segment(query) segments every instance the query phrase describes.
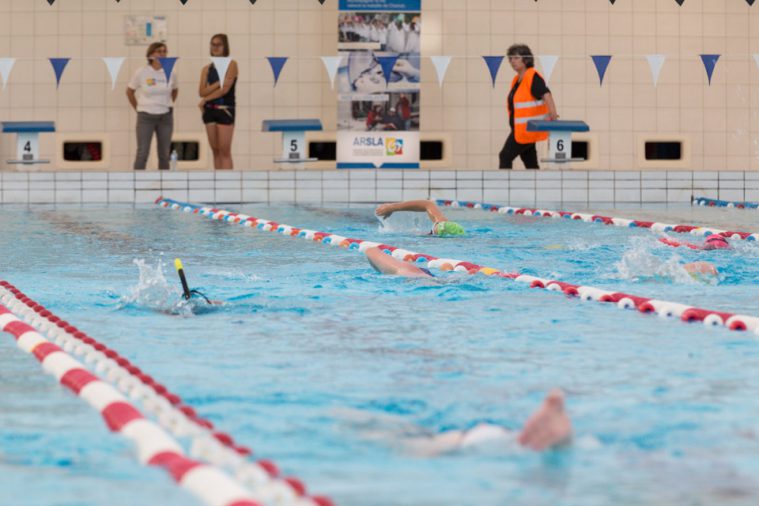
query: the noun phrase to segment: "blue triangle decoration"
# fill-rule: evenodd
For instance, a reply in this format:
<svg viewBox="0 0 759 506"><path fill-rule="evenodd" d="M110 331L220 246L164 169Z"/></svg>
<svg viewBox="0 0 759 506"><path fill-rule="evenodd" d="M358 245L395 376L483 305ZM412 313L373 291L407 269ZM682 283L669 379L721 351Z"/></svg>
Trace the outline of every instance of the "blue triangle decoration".
<svg viewBox="0 0 759 506"><path fill-rule="evenodd" d="M172 72L178 57L165 57L161 58L158 58L167 80L167 85L169 85L170 80Z"/></svg>
<svg viewBox="0 0 759 506"><path fill-rule="evenodd" d="M289 57L267 57L274 75L274 87L277 84L281 71Z"/></svg>
<svg viewBox="0 0 759 506"><path fill-rule="evenodd" d="M704 65L705 69L707 73L709 85L711 84L712 75L717 62L720 57L720 54L702 54L700 56Z"/></svg>
<svg viewBox="0 0 759 506"><path fill-rule="evenodd" d="M393 55L391 56L380 56L376 57L383 71L384 76L386 81L386 84L390 82L392 71L398 59L399 55Z"/></svg>
<svg viewBox="0 0 759 506"><path fill-rule="evenodd" d="M491 77L492 82L492 86L495 87L495 85L500 66L501 66L504 56L482 56L489 70Z"/></svg>
<svg viewBox="0 0 759 506"><path fill-rule="evenodd" d="M60 83L61 78L65 68L70 60L70 58L48 58L54 70L56 78L56 87L58 87Z"/></svg>
<svg viewBox="0 0 759 506"><path fill-rule="evenodd" d="M605 74L609 64L612 57L611 55L590 55L593 61L600 79L600 85L602 85Z"/></svg>

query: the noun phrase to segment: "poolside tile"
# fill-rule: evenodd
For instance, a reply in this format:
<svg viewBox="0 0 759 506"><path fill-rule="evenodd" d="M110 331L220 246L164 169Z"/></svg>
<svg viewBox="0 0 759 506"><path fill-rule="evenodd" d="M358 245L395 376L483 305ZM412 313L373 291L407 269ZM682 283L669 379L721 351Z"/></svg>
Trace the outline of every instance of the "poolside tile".
<svg viewBox="0 0 759 506"><path fill-rule="evenodd" d="M77 190L77 191L81 190L82 185L80 180L72 181L74 180L67 180L69 181L63 180L65 181L56 181L55 186L55 190Z"/></svg>
<svg viewBox="0 0 759 506"><path fill-rule="evenodd" d="M431 188L430 191L430 198L433 199L456 200L456 193L455 189ZM380 191L378 190L378 196ZM378 201L382 200L378 198Z"/></svg>
<svg viewBox="0 0 759 506"><path fill-rule="evenodd" d="M560 188L553 189L551 188L538 188L536 191L536 203L560 203L562 200L562 192Z"/></svg>
<svg viewBox="0 0 759 506"><path fill-rule="evenodd" d="M161 185L161 191L176 190L182 190L187 191L188 187L187 181L174 181L168 180L170 181L163 181Z"/></svg>
<svg viewBox="0 0 759 506"><path fill-rule="evenodd" d="M28 173L24 172L21 173L17 172L0 172L3 181L6 182L21 182L19 181L28 182L29 180Z"/></svg>
<svg viewBox="0 0 759 506"><path fill-rule="evenodd" d="M347 187L345 190L341 189L327 188L322 189L323 202L328 202L341 203L348 202L348 194Z"/></svg>
<svg viewBox="0 0 759 506"><path fill-rule="evenodd" d="M322 180L297 180L295 185L296 191L316 189L321 190L322 188Z"/></svg>
<svg viewBox="0 0 759 506"><path fill-rule="evenodd" d="M284 189L278 188L279 189L270 188L269 193L269 202L293 202L295 199L295 191L292 187L288 189Z"/></svg>
<svg viewBox="0 0 759 506"><path fill-rule="evenodd" d="M322 175L322 171L314 170L305 170L303 171L299 171L295 173L296 177L295 176L296 181L307 180L316 180L320 181L323 179Z"/></svg>
<svg viewBox="0 0 759 506"><path fill-rule="evenodd" d="M587 204L588 200L588 190L585 188L564 188L562 191L562 203L580 203Z"/></svg>
<svg viewBox="0 0 759 506"><path fill-rule="evenodd" d="M579 180L588 181L588 171L580 170L567 170L561 172L562 179L563 181L572 180Z"/></svg>
<svg viewBox="0 0 759 506"><path fill-rule="evenodd" d="M509 204L518 204L525 205L534 206L535 202L535 189L517 188L512 186L510 189L509 196Z"/></svg>
<svg viewBox="0 0 759 506"><path fill-rule="evenodd" d="M167 171L159 171L160 176L162 181L188 181L188 172L172 171Z"/></svg>
<svg viewBox="0 0 759 506"><path fill-rule="evenodd" d="M84 189L82 192L82 199L83 203L108 203L108 191L105 189ZM155 198L155 193L151 194L152 198L149 202L154 202Z"/></svg>
<svg viewBox="0 0 759 506"><path fill-rule="evenodd" d="M641 198L642 202L651 203L656 202L658 203L663 202L667 202L667 191L664 189L645 189L645 188L641 190Z"/></svg>
<svg viewBox="0 0 759 506"><path fill-rule="evenodd" d="M500 188L496 189L490 188L483 188L483 202L494 204L499 204L503 205L509 201L509 188Z"/></svg>
<svg viewBox="0 0 759 506"><path fill-rule="evenodd" d="M55 181L82 181L82 172L56 172L55 175Z"/></svg>
<svg viewBox="0 0 759 506"><path fill-rule="evenodd" d="M290 170L284 170L280 171L269 171L269 180L295 180L295 175L294 171Z"/></svg>
<svg viewBox="0 0 759 506"><path fill-rule="evenodd" d="M108 203L133 203L134 201L135 193L133 189L118 189L110 188L108 192Z"/></svg>
<svg viewBox="0 0 759 506"><path fill-rule="evenodd" d="M37 173L30 172L28 175L28 181L54 181L55 179L54 173L48 172L41 172Z"/></svg>
<svg viewBox="0 0 759 506"><path fill-rule="evenodd" d="M260 202L268 202L268 190L263 188L247 188L243 187L242 192L242 201L245 202L259 203ZM212 196L209 200L212 200ZM192 196L192 189L191 194Z"/></svg>
<svg viewBox="0 0 759 506"><path fill-rule="evenodd" d="M614 199L615 197L615 202L641 202L641 190L638 188L619 188L615 190Z"/></svg>
<svg viewBox="0 0 759 506"><path fill-rule="evenodd" d="M6 190L5 187L2 191L2 204L13 204L28 203L29 196L29 192L26 190L21 191L19 190Z"/></svg>
<svg viewBox="0 0 759 506"><path fill-rule="evenodd" d="M735 201L744 201L745 193L743 188L739 189L723 189L721 186L718 193L719 197L718 198L722 200Z"/></svg>
<svg viewBox="0 0 759 506"><path fill-rule="evenodd" d="M613 171L589 171L588 176L589 181L597 180L613 180L615 177Z"/></svg>
<svg viewBox="0 0 759 506"><path fill-rule="evenodd" d="M188 180L209 180L213 181L215 179L213 171L188 171L187 174Z"/></svg>
<svg viewBox="0 0 759 506"><path fill-rule="evenodd" d="M395 179L402 180L403 178L403 171L397 170L378 170L376 173L377 180L397 180Z"/></svg>
<svg viewBox="0 0 759 506"><path fill-rule="evenodd" d="M456 171L452 170L429 170L428 173L430 178L451 179L456 179Z"/></svg>
<svg viewBox="0 0 759 506"><path fill-rule="evenodd" d="M188 191L188 202L196 202L209 203L213 202L214 198L214 192L212 188L194 189L190 188Z"/></svg>
<svg viewBox="0 0 759 506"><path fill-rule="evenodd" d="M612 188L590 188L588 192L588 198L589 202L614 202L614 192Z"/></svg>
<svg viewBox="0 0 759 506"><path fill-rule="evenodd" d="M28 194L29 203L55 203L55 191L52 189L40 189L36 188L29 191Z"/></svg>
<svg viewBox="0 0 759 506"><path fill-rule="evenodd" d="M677 180L693 180L693 171L666 171L666 177L668 181Z"/></svg>
<svg viewBox="0 0 759 506"><path fill-rule="evenodd" d="M322 196L321 185L317 188L303 188L297 187L296 189L295 196L296 202L301 203L301 202L318 203L322 202Z"/></svg>
<svg viewBox="0 0 759 506"><path fill-rule="evenodd" d="M376 201L376 191L373 189L351 189L349 193L349 201L352 202L372 202L372 203Z"/></svg>
<svg viewBox="0 0 759 506"><path fill-rule="evenodd" d="M740 171L718 171L720 181L727 180L735 180L744 181L744 172Z"/></svg>
<svg viewBox="0 0 759 506"><path fill-rule="evenodd" d="M428 199L429 197L429 189L424 190L420 189L412 189L404 188L402 195L402 200L407 200Z"/></svg>
<svg viewBox="0 0 759 506"><path fill-rule="evenodd" d="M531 182L535 181L535 177L536 171L532 170L510 170L510 181L527 181Z"/></svg>
<svg viewBox="0 0 759 506"><path fill-rule="evenodd" d="M109 182L114 181L134 181L135 177L134 172L110 172L108 175Z"/></svg>
<svg viewBox="0 0 759 506"><path fill-rule="evenodd" d="M82 203L82 194L81 189L72 190L68 189L58 190L58 188L55 192L55 203Z"/></svg>
<svg viewBox="0 0 759 506"><path fill-rule="evenodd" d="M400 187L398 188L379 188L376 190L377 198L377 202L392 202L399 201L403 199L403 192Z"/></svg>
<svg viewBox="0 0 759 506"><path fill-rule="evenodd" d="M431 180L429 185L430 189L455 189L457 185L455 180L445 180L435 179Z"/></svg>
<svg viewBox="0 0 759 506"><path fill-rule="evenodd" d="M689 189L667 189L667 202L677 202L690 203L692 194L692 191Z"/></svg>
<svg viewBox="0 0 759 506"><path fill-rule="evenodd" d="M148 180L144 181L136 180L134 184L135 189L140 190L151 190L160 192L162 187L160 181L152 181ZM85 184L84 187L90 187Z"/></svg>
<svg viewBox="0 0 759 506"><path fill-rule="evenodd" d="M232 170L230 171L226 170L214 171L215 181L234 181L239 182L242 178L241 172Z"/></svg>
<svg viewBox="0 0 759 506"><path fill-rule="evenodd" d="M217 188L215 191L214 200L215 202L230 203L237 203L241 202L242 198L242 191L240 188L234 189L221 189Z"/></svg>
<svg viewBox="0 0 759 506"><path fill-rule="evenodd" d="M154 190L140 189L136 189L134 193L134 199L135 203L152 203L155 201L157 194ZM105 202L109 201L108 200L108 191L102 193L104 193ZM88 191L83 191L83 198L87 201L87 199L84 195L86 195ZM169 198L166 193L161 196Z"/></svg>
<svg viewBox="0 0 759 506"><path fill-rule="evenodd" d="M745 199L748 201L755 202L759 201L759 188L754 188L756 189L746 189L745 192ZM759 212L759 211L755 211L755 212Z"/></svg>
<svg viewBox="0 0 759 506"><path fill-rule="evenodd" d="M584 180L566 180L566 179L562 181L562 188L566 190L569 189L583 189L587 190L588 186L588 181Z"/></svg>
<svg viewBox="0 0 759 506"><path fill-rule="evenodd" d="M402 170L404 180L425 180L425 181L429 180L429 172L424 170L414 170L411 169L407 170Z"/></svg>

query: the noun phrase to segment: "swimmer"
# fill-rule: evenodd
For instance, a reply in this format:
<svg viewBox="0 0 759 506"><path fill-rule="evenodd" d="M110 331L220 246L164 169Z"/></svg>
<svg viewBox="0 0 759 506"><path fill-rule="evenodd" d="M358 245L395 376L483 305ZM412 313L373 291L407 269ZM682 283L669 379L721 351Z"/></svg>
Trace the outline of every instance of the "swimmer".
<svg viewBox="0 0 759 506"><path fill-rule="evenodd" d="M718 272L715 266L708 262L698 261L689 263L683 265L683 267L695 280L710 280L718 276Z"/></svg>
<svg viewBox="0 0 759 506"><path fill-rule="evenodd" d="M568 442L571 438L572 432L571 420L566 412L564 395L561 390L555 389L546 396L541 405L528 419L519 433L503 426L489 423L479 423L468 430L449 430L436 434L425 434L421 428L416 425L404 424L393 429L393 418L378 418L361 420L354 415L353 418L362 425L362 432L367 438L399 444L403 450L421 457L434 457L455 452L480 449L501 449L507 452L514 442L524 448L539 452L548 450Z"/></svg>
<svg viewBox="0 0 759 506"><path fill-rule="evenodd" d="M365 252L367 258L372 267L378 272L382 274L409 277L430 278L434 277L429 270L417 266L410 263L399 260L391 256L386 254L377 247L368 248Z"/></svg>
<svg viewBox="0 0 759 506"><path fill-rule="evenodd" d="M704 243L700 245L686 242L682 242L676 241L667 237L663 237L659 238L659 241L669 246L675 247L679 247L683 246L691 249L707 251L721 249L729 249L732 247L724 236L717 234L712 234L707 236Z"/></svg>
<svg viewBox="0 0 759 506"><path fill-rule="evenodd" d="M183 298L188 301L192 299L194 295L202 298L208 305L222 305L223 301L211 300L198 290L193 289L191 290L188 285L181 260L177 258L174 263L182 285L183 293Z"/></svg>
<svg viewBox="0 0 759 506"><path fill-rule="evenodd" d="M403 211L416 212L426 212L433 224L430 234L442 237L462 236L465 232L464 228L456 222L449 221L436 204L429 200L414 200L395 203L382 204L376 208L375 214L379 217L384 219L389 217L395 212Z"/></svg>

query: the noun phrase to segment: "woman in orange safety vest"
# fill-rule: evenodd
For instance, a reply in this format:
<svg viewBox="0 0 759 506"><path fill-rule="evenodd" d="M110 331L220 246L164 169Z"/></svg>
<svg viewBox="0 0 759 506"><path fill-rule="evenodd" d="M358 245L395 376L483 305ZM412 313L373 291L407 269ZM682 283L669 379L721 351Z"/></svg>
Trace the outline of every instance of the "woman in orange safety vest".
<svg viewBox="0 0 759 506"><path fill-rule="evenodd" d="M527 132L527 122L531 120L555 120L559 117L551 94L543 78L534 68L534 58L529 47L525 45L515 44L510 47L508 51L509 61L513 69L517 74L512 81L508 101L509 121L512 131L499 154L499 169L511 169L513 160L519 156L527 169L539 169L535 143L548 138L547 132Z"/></svg>

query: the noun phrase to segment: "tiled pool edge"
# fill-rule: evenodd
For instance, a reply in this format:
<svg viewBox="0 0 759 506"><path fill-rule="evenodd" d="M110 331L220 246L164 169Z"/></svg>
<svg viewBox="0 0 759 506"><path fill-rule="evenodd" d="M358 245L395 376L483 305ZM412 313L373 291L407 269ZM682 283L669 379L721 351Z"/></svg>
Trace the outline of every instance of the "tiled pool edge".
<svg viewBox="0 0 759 506"><path fill-rule="evenodd" d="M370 203L414 199L449 199L493 202L504 204L536 205L540 203L611 204L688 203L692 195L736 201L759 201L759 172L739 171L521 171L398 171L386 170L304 171L165 172L0 172L0 204L133 204L152 203L158 195L179 200L212 203L262 202L319 203Z"/></svg>

